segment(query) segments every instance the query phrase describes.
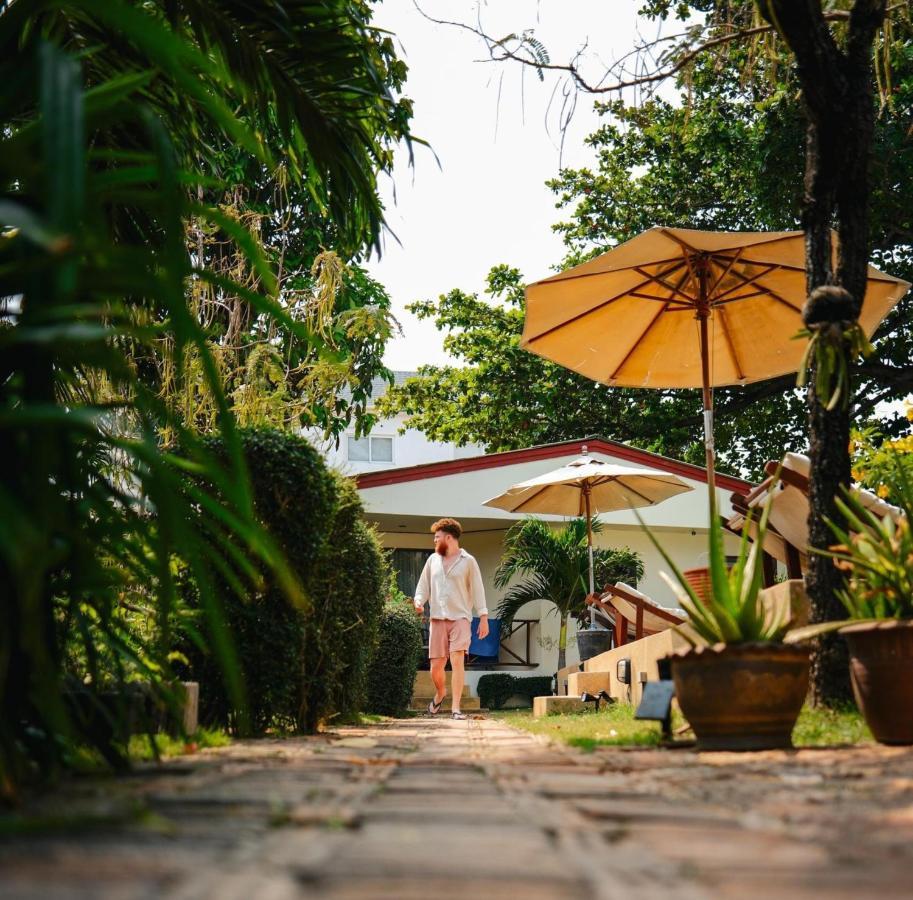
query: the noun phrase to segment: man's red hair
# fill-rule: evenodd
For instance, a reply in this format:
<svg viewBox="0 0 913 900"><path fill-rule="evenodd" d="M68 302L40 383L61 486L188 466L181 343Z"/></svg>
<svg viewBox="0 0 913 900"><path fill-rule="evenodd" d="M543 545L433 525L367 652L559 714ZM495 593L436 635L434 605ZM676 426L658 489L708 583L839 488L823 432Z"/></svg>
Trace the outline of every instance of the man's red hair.
<svg viewBox="0 0 913 900"><path fill-rule="evenodd" d="M458 521L452 518L443 518L436 521L430 528L431 533L435 533L440 530L451 535L458 540L461 536L462 532L462 526Z"/></svg>

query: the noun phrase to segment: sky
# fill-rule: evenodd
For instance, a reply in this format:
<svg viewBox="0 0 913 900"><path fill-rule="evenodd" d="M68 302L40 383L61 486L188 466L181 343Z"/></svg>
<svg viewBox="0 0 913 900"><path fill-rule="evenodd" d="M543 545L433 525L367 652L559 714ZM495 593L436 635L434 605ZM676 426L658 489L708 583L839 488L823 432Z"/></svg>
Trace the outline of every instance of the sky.
<svg viewBox="0 0 913 900"><path fill-rule="evenodd" d="M412 169L405 152L400 152L392 179L382 179L381 186L389 226L396 236L386 235L381 259L373 258L366 267L388 290L404 334L389 343L384 359L389 368L412 370L422 364L447 362L440 334L431 322L418 322L404 307L415 300L436 298L454 288L481 292L488 269L502 262L518 267L528 282L548 275L564 255L563 243L550 227L565 218L544 182L557 174L560 165L575 167L591 163L593 156L582 140L600 124L591 97L580 96L560 154L557 124L561 90L548 111L556 79L539 82L533 72L520 66L483 62L488 53L478 38L458 28L429 22L410 0L385 0L376 7L374 23L393 32L410 72L405 92L414 102L413 132L430 143L435 154L417 145ZM589 42L592 71L631 49L635 41L639 0L495 0L483 5L465 0L420 0L421 6L431 17L475 23L480 15L487 33L499 36L533 27L555 62L567 61L584 42Z"/></svg>

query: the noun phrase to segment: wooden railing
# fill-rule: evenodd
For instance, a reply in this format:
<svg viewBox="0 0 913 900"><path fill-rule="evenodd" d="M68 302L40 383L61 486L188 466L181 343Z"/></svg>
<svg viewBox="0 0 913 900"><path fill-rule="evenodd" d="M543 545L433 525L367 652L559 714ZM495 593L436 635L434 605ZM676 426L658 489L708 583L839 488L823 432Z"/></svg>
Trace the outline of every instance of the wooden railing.
<svg viewBox="0 0 913 900"><path fill-rule="evenodd" d="M532 643L533 637L532 628L540 623L538 619L525 619L515 618L512 623L509 632L503 635L500 640L498 661L494 663L490 657L478 657L471 654L467 655L466 664L467 669L477 668L487 668L495 665L499 668L520 667L532 668L537 664L531 660ZM418 668L427 669L429 664L427 656L428 632L430 621L426 616L422 621L424 636L424 652ZM524 639L524 648L517 650L506 646L506 642L522 632Z"/></svg>

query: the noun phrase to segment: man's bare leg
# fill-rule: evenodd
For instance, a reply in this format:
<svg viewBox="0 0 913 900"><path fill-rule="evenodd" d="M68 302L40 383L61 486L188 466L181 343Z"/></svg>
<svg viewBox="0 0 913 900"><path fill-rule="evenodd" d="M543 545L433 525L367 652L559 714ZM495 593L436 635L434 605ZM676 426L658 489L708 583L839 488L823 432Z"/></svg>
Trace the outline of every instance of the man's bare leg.
<svg viewBox="0 0 913 900"><path fill-rule="evenodd" d="M465 678L464 665L465 651L451 651L450 658L452 673L451 683L452 695L452 712L456 713L460 712L461 700Z"/></svg>
<svg viewBox="0 0 913 900"><path fill-rule="evenodd" d="M445 673L446 657L431 658L430 665L431 678L436 690L434 700L435 706L442 702L446 694L446 678Z"/></svg>

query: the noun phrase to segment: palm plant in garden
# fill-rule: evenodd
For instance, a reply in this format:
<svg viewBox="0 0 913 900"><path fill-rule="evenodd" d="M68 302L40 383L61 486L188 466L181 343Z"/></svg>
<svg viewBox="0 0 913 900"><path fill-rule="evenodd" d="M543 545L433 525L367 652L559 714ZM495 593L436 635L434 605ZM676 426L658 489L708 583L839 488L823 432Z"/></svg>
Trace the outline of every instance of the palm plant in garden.
<svg viewBox="0 0 913 900"><path fill-rule="evenodd" d="M0 486L0 794L9 796L22 779L59 770L75 743L93 743L115 765L125 761L111 730L95 730L75 712L95 706L103 718L117 719L102 693L137 679L152 685L164 703L177 700L172 669L178 561L183 559L198 589L208 635L239 707L243 689L215 584L244 595L267 569L290 600L304 606L308 600L272 540L257 522L237 435L207 332L194 314L193 287L202 283L242 299L254 312L316 348L326 344L306 323L290 316L278 297L275 273L250 230L201 198L202 188L218 187L217 150L233 146L267 169L275 160L262 138L268 118L286 139L288 166L325 215L336 219L342 241L374 243L383 221L373 179L388 164L388 141L406 129L407 109L394 110L385 67L397 65L391 49L368 28L368 6L340 1L316 4L161 3L138 6L113 0L50 4L19 0L0 3L0 128L0 451L5 461ZM164 398L153 359L166 357L178 385L187 379L190 358L213 401L224 452L216 457ZM187 249L186 223L193 218L221 231L257 278L243 285L206 266ZM77 688L88 704L73 705L74 690L65 690L65 654L81 659ZM144 634L132 625L137 613L152 625ZM166 432L180 452L165 450Z"/></svg>
<svg viewBox="0 0 913 900"><path fill-rule="evenodd" d="M516 523L505 535L505 550L495 576L495 584L499 589L508 588L494 615L501 621L502 633L508 632L515 616L527 603L545 600L551 603L561 622L558 646L558 669L565 667L569 618L584 614L588 580L587 522L585 518L573 519L562 529L555 529L542 520L529 518ZM593 553L595 584L602 585L620 580L637 582L643 575L643 565L637 554L629 550L597 549ZM602 526L598 519L592 518L592 533L600 533Z"/></svg>

